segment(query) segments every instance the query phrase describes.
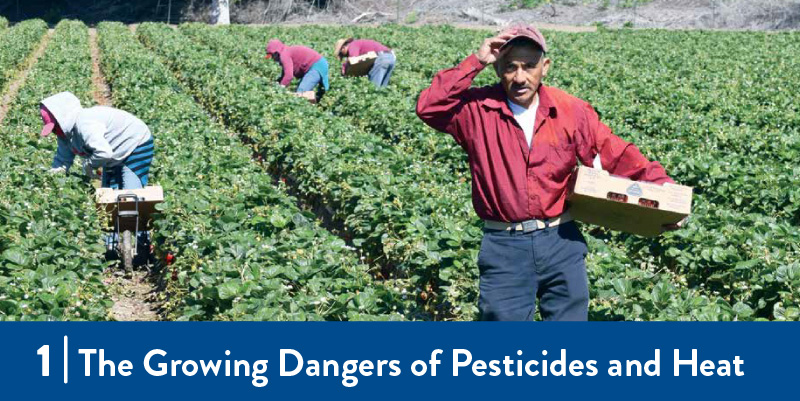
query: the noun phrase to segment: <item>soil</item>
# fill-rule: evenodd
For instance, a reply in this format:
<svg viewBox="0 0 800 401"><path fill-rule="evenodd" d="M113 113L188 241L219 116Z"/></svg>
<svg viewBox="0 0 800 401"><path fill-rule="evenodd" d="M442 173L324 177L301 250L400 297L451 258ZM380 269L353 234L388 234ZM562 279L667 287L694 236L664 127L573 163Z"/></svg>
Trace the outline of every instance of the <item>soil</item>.
<svg viewBox="0 0 800 401"><path fill-rule="evenodd" d="M543 30L566 32L597 32L597 26L584 26L560 24L538 23L537 22L536 27ZM480 25L465 23L457 23L453 25L459 28L485 30L497 30L499 27L495 25Z"/></svg>
<svg viewBox="0 0 800 401"><path fill-rule="evenodd" d="M40 43L33 53L31 53L22 65L16 77L11 82L6 89L4 95L0 101L0 123L1 125L6 116L18 93L19 89L23 86L32 67L42 55L48 44L53 32L52 28L45 34Z"/></svg>
<svg viewBox="0 0 800 401"><path fill-rule="evenodd" d="M147 271L137 270L133 271L131 275L126 275L123 268L117 267L108 269L104 281L109 287L109 292L112 296L113 304L111 311L113 318L118 321L148 321L159 320L157 296L158 290ZM98 105L113 106L111 92L100 66L100 52L97 41L97 33L95 29L90 29L89 34L92 65L93 99Z"/></svg>
<svg viewBox="0 0 800 401"><path fill-rule="evenodd" d="M99 61L99 48L97 42L97 34L96 29L92 28L89 31L91 57L92 61L93 98L96 104L108 106L112 104L110 96L110 89L107 84L101 69Z"/></svg>
<svg viewBox="0 0 800 401"><path fill-rule="evenodd" d="M359 16L362 24L398 23L410 25L431 24L449 24L475 26L489 26L494 29L503 23L526 22L548 29L566 30L597 25L602 25L614 28L624 27L678 29L771 30L800 29L800 0L652 0L636 7L626 7L619 4L621 0L598 1L552 0L552 5L545 5L530 9L518 9L509 6L511 0L416 0L405 2L393 0L349 0L335 12L329 12L294 10L284 22L299 24L350 24ZM250 4L249 9L233 9L234 22L242 23L265 22L258 20L264 10ZM469 17L463 12L469 9L477 12L476 17Z"/></svg>
<svg viewBox="0 0 800 401"><path fill-rule="evenodd" d="M489 25L493 19L509 22L522 21L538 25L551 24L562 26L591 26L597 24L612 27L659 28L670 29L726 29L771 30L800 29L800 0L647 0L635 7L626 6L631 0L550 0L547 4L530 9L514 8L523 0L332 0L324 2L330 5L327 9L314 8L309 0L236 0L231 7L231 22L242 24L284 23L303 24L351 24L357 17L361 23L396 23L408 25L427 24L454 24ZM121 2L117 0L78 0L66 2L61 15L54 15L48 0L28 0L9 6L0 1L0 12L13 22L33 18L42 18L53 24L62 18L80 19L90 25L109 20L133 23L152 21L175 23L194 21L210 22L209 0L174 0L168 3L160 0L143 0L136 2ZM471 18L463 12L469 9L473 11Z"/></svg>
<svg viewBox="0 0 800 401"><path fill-rule="evenodd" d="M126 276L122 268L113 268L106 272L107 276L104 281L109 287L109 292L114 303L111 310L112 317L118 321L151 321L160 320L157 311L156 291L146 271L134 271L131 276Z"/></svg>

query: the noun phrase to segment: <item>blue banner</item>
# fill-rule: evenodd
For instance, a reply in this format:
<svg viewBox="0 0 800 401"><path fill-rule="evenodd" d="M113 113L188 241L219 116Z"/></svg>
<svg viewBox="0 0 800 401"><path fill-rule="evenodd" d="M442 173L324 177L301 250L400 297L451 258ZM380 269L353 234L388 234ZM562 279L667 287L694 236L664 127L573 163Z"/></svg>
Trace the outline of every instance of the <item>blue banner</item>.
<svg viewBox="0 0 800 401"><path fill-rule="evenodd" d="M112 399L212 398L309 399L329 398L368 399L490 399L515 394L529 398L666 399L739 399L770 396L785 392L795 398L791 385L800 373L800 324L790 323L493 323L348 323L164 322L134 323L112 322L88 323L0 323L0 380L3 398Z"/></svg>

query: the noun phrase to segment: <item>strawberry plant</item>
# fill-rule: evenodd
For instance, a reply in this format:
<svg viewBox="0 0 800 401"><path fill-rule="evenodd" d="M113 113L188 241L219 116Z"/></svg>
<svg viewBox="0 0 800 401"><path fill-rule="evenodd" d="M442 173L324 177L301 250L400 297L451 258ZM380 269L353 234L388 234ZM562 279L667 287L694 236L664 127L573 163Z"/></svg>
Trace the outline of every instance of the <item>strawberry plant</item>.
<svg viewBox="0 0 800 401"><path fill-rule="evenodd" d="M0 130L0 145L4 150L0 155L0 320L106 320L111 303L102 281L102 272L106 264L102 258L104 251L101 238L102 232L88 184L79 174L53 175L48 173L55 146L54 138L40 138L41 119L37 110L40 100L58 91L72 90L86 105L91 97L91 76L88 31L84 23L65 20L58 24L45 52L28 76ZM47 28L39 21L16 25L11 31L21 26L34 26L39 34ZM37 34L31 34L32 42L38 42Z"/></svg>
<svg viewBox="0 0 800 401"><path fill-rule="evenodd" d="M298 209L294 200L251 158L252 152L235 137L230 136L197 105L189 94L182 92L171 72L137 41L127 28L120 24L103 23L99 28L104 69L112 86L115 104L141 116L150 123L157 141L159 165L153 173L168 195L154 233L161 246L175 251L175 263L168 268L177 270L177 281L170 290L178 298L168 316L179 319L268 320L371 319L401 318L404 307L397 282L375 283L356 252L317 224L311 215Z"/></svg>
<svg viewBox="0 0 800 401"><path fill-rule="evenodd" d="M341 118L333 117L312 106L296 102L274 87L270 79L261 78L231 62L230 58L188 41L178 33L152 23L139 28L139 37L152 48L160 52L203 104L230 126L246 134L277 172L291 176L307 199L321 201L336 213L344 216L345 229L354 236L354 243L377 263L386 260L414 279L420 303L426 303L426 309L449 316L471 318L475 317L476 273L474 262L480 237L479 224L472 215L467 188L464 183L452 181L452 167L425 163L418 152L402 152L377 136L365 133ZM676 293L698 305L704 303L696 300L713 299L705 304L717 311L706 314L720 320L734 314L718 308L713 297L689 293L678 283ZM618 303L611 303L611 308L620 313L603 315L607 319L625 315ZM658 316L654 310L643 310L643 318ZM623 260L616 263L618 270L630 270ZM408 169L418 163L424 163L427 169ZM384 178L387 170L395 173L390 179ZM217 77L217 71L225 71L225 77ZM380 233L380 243L371 239ZM455 211L446 205L460 205ZM652 283L642 283L648 289Z"/></svg>
<svg viewBox="0 0 800 401"><path fill-rule="evenodd" d="M19 66L34 49L39 44L42 37L47 31L47 26L44 21L36 19L22 22L10 29L4 30L0 33L0 88L5 88L9 81L16 73ZM6 20L0 20L1 25Z"/></svg>
<svg viewBox="0 0 800 401"><path fill-rule="evenodd" d="M482 233L470 203L471 178L464 153L452 139L425 126L413 113L417 97L438 71L462 61L490 32L443 27L314 27L181 25L178 30L159 24L142 24L134 35L119 23L99 25L102 64L116 105L142 117L155 132L157 155L151 177L168 192L153 234L162 252L173 256L162 277L168 281L166 319L242 319L331 320L374 319L474 319L477 314L477 253ZM590 102L618 135L636 144L649 158L661 161L675 180L695 187L694 213L686 229L649 239L583 226L590 249L587 261L591 295L590 318L601 320L800 320L800 190L795 186L800 140L797 94L790 90L800 74L796 59L784 56L798 50L797 33L624 31L585 34L546 32L554 65L546 81ZM90 76L85 26L70 21L59 26L1 129L0 145L9 150L0 157L0 317L11 319L103 319L108 302L96 278L100 268L99 230L85 182L79 176L53 177L26 167L48 164L54 142L34 138L39 122L34 105L47 94L68 89L87 101ZM331 61L331 89L315 107L277 87L278 65L263 59L265 42L272 37L317 49ZM389 87L378 91L363 78L342 78L332 53L333 37L363 37L379 40L397 52L398 64ZM46 29L42 21L27 21L0 32L0 63L3 87L39 42ZM495 84L496 77L489 67L475 79L475 86ZM78 302L64 300L64 294L77 295ZM75 215L63 216L62 210L82 210Z"/></svg>

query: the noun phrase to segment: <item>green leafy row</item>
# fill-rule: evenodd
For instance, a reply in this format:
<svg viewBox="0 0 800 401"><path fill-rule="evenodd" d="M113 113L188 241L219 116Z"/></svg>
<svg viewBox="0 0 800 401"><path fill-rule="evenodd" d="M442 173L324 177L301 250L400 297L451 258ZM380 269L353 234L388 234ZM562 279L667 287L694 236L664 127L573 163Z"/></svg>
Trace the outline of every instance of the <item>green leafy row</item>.
<svg viewBox="0 0 800 401"><path fill-rule="evenodd" d="M0 130L0 216L0 320L104 320L109 318L108 310L111 305L102 282L104 263L101 226L90 191L91 187L79 174L52 175L48 173L55 146L54 137L40 138L41 121L38 111L39 102L47 96L62 91L71 91L86 104L91 98L91 62L87 28L83 23L65 20L58 24L43 55L28 76ZM33 24L41 32L41 22L35 22L16 25Z"/></svg>
<svg viewBox="0 0 800 401"><path fill-rule="evenodd" d="M351 124L362 130L378 135L404 152L417 153L422 161L437 163L441 162L455 167L452 172L456 180L469 178L465 153L448 136L438 134L430 135L432 131L413 115L416 98L423 80L409 80L405 64L394 77L389 94L366 83L366 78L353 79L341 78L338 60L331 53L330 38L354 36L347 28L312 28L300 30L289 28L270 27L254 29L249 27L233 26L217 29L206 24L182 24L180 29L189 36L246 66L258 74L269 79L280 75L278 64L263 60L264 45L269 39L277 37L291 44L299 43L308 45L324 54L331 64L331 90L323 97L321 105L335 115L347 118ZM391 31L361 32L368 37L379 34L385 43L397 44L396 51L405 54L412 49L399 45L408 42L395 37L399 28ZM404 37L420 35L411 29Z"/></svg>
<svg viewBox="0 0 800 401"><path fill-rule="evenodd" d="M548 33L556 63L554 85L567 86L559 81L598 83L597 92L573 91L592 100L598 97L613 98L618 108L601 111L609 124L662 162L677 180L697 187L695 219L687 230L649 241L617 235L614 242L635 260L682 274L690 286L723 296L738 308L739 315L781 318L796 316L798 240L800 233L784 218L796 219L799 194L791 183L798 170L790 161L797 156L800 140L794 120L795 95L782 90L798 73L792 62L776 56L781 48L796 46L796 34L783 35L764 42L768 36L737 33L720 35L726 46L719 48L717 36L703 33L638 32L589 35ZM376 135L391 135L417 149L450 163L455 171L467 169L454 153L463 154L450 139L423 126L413 113L415 96L429 84L432 73L449 66L443 60L463 58L480 39L431 45L427 31L424 36L408 33L395 44L405 56L395 78L401 82L385 92L375 90L363 80L339 79L323 101L324 106ZM741 87L741 76L752 72L723 66L733 61L739 66L768 63L775 67L761 75L775 83L765 90L772 100L766 103L763 94L741 93L730 88ZM650 109L664 107L665 103L672 107L671 116L660 123L690 121L683 126L653 125L648 119L640 123L651 130L641 136L636 127L621 123L617 110L625 114L625 121L647 115ZM619 65L628 73L626 79L612 79L610 83L596 79L598 68L587 68L583 62L587 49L595 49L588 54L604 56L603 65ZM281 30L246 27L232 33L242 40L248 31L258 44L267 34L298 39L293 29ZM313 47L324 49L331 36L347 36L326 31L326 35L307 34L302 40ZM719 72L713 80L699 80L708 65L696 66L698 58ZM694 40L696 57L684 58L681 44ZM479 75L476 84L489 84L497 81L490 70ZM397 40L377 29L367 35L390 41ZM698 125L715 134L696 141ZM473 31L435 36L466 38L475 37ZM766 55L755 55L746 48L775 48ZM674 91L689 86L704 85L704 91ZM206 40L225 31L206 29ZM732 108L726 100L733 98L743 102ZM633 87L625 90L608 90L620 84ZM730 133L729 120L741 121ZM700 123L691 117L707 111ZM754 229L733 231L734 227L748 225ZM677 78L689 82L679 85L669 83ZM788 107L787 113L776 115L777 110ZM639 93L650 106L642 107ZM755 118L761 115L774 115L773 119ZM653 86L662 93L652 97ZM434 47L437 55L425 54ZM724 113L713 110L724 107Z"/></svg>
<svg viewBox="0 0 800 401"><path fill-rule="evenodd" d="M46 22L36 19L34 20L28 20L17 24L12 28L2 32L0 36L0 88L5 88L9 82L15 75L20 65L26 60L26 56L30 54L36 47L47 30Z"/></svg>
<svg viewBox="0 0 800 401"><path fill-rule="evenodd" d="M415 160L412 156L398 151L374 136L362 132L346 122L286 94L284 89L238 65L205 47L197 45L181 34L163 25L144 24L136 30L147 45L160 52L201 102L223 121L251 139L268 164L280 175L286 176L313 205L331 208L336 219L344 224L345 235L351 236L354 244L363 250L372 263L388 266L388 274L399 271L408 272L415 283L420 302L430 303L428 311L450 314L435 307L452 302L454 310L472 317L475 312L475 295L474 264L479 234L467 200L452 194L467 191L459 182L444 183L438 178L443 172ZM442 296L435 301L434 296L439 290Z"/></svg>
<svg viewBox="0 0 800 401"><path fill-rule="evenodd" d="M224 121L249 135L273 166L294 175L303 191L321 191L330 208L344 215L348 224L377 222L374 229L368 225L364 233L382 233L384 246L395 236L401 241L420 244L425 248L407 249L405 254L414 256L404 260L402 266L420 283L434 283L433 288L418 287L416 291L440 296L430 305L458 318L474 318L477 276L474 262L480 238L479 223L473 217L465 184L456 182L446 187L459 189L442 192L427 192L427 185L446 186L450 176L415 158L419 155L386 149L389 145L377 136L366 134L344 121L275 90L268 79L260 78L231 62L229 58L188 42L177 33L156 25L144 25L139 32L144 41L163 53L185 82L193 88L195 95ZM685 288L685 281L670 273L641 271L616 251L611 250L616 259L603 273L614 271L617 277L624 277L634 286L643 288L634 292L627 301L610 292L612 285L609 281L595 287L598 297L593 309L593 317L610 319L629 318L676 318L663 312L663 303L675 310L691 310L690 318L717 319L734 318L736 314L726 302ZM662 295L657 306L651 292L659 283L661 288L675 288L665 299ZM367 241L357 243L370 254L378 255L388 247L373 249ZM408 169L416 163L425 165L427 170ZM443 205L461 205L454 214ZM387 170L393 174L390 181L380 179ZM405 227L399 235L386 228ZM357 203L372 202L368 210ZM378 219L387 219L392 225L383 223ZM366 190L352 186L364 184ZM326 180L316 181L321 173ZM225 76L218 76L218 71L224 71Z"/></svg>
<svg viewBox="0 0 800 401"><path fill-rule="evenodd" d="M167 199L154 233L161 246L176 251L177 283L170 288L174 298L167 317L180 319L285 320L401 319L403 296L392 282L375 283L355 251L319 226L311 214L302 212L264 170L251 160L252 151L210 119L177 82L170 71L149 51L144 48L123 24L105 22L99 26L104 71L112 87L114 103L146 120L155 134L157 154L154 176L165 189Z"/></svg>

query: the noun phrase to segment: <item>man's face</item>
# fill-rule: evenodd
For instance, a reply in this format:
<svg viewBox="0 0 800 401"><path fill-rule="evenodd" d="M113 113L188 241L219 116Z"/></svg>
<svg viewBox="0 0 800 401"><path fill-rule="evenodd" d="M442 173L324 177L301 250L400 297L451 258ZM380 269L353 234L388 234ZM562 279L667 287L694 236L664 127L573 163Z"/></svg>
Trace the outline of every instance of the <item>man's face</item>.
<svg viewBox="0 0 800 401"><path fill-rule="evenodd" d="M534 45L516 45L504 52L495 64L495 69L509 100L523 107L529 107L532 103L542 79L547 73L551 61L543 56L543 52Z"/></svg>

